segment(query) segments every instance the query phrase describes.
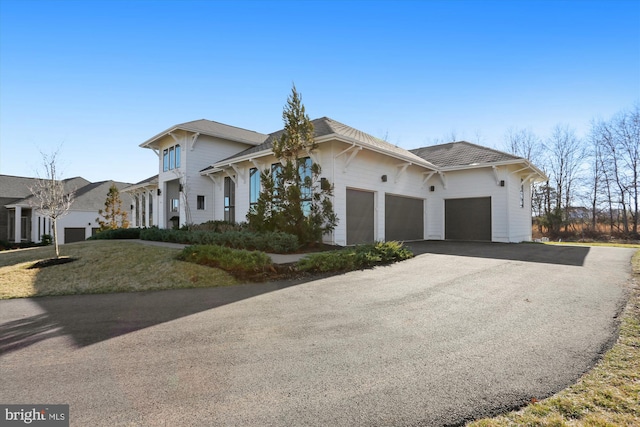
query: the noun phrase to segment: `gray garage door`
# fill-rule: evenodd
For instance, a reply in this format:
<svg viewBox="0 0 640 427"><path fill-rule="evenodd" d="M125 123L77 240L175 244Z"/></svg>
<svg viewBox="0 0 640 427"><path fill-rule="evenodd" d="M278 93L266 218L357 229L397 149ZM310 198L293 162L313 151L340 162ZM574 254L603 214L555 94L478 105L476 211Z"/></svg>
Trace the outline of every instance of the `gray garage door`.
<svg viewBox="0 0 640 427"><path fill-rule="evenodd" d="M460 240L491 241L492 236L491 217L491 197L478 198L451 199L445 200L445 239L450 240Z"/></svg>
<svg viewBox="0 0 640 427"><path fill-rule="evenodd" d="M347 244L370 243L374 241L374 193L365 191L347 189L346 209L347 215L346 225L347 229Z"/></svg>
<svg viewBox="0 0 640 427"><path fill-rule="evenodd" d="M85 240L85 228L64 228L64 239L65 243L70 243L77 242Z"/></svg>
<svg viewBox="0 0 640 427"><path fill-rule="evenodd" d="M424 237L424 203L422 199L418 199L385 194L385 240L389 241L392 240L404 241L411 240L422 240Z"/></svg>

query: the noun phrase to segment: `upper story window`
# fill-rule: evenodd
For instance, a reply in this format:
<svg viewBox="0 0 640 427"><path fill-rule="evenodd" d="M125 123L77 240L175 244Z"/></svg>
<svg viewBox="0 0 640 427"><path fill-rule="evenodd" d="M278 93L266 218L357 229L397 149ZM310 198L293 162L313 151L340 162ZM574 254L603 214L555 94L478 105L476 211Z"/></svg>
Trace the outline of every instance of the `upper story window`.
<svg viewBox="0 0 640 427"><path fill-rule="evenodd" d="M163 150L163 170L164 172L178 168L181 166L181 149L180 145L176 145Z"/></svg>

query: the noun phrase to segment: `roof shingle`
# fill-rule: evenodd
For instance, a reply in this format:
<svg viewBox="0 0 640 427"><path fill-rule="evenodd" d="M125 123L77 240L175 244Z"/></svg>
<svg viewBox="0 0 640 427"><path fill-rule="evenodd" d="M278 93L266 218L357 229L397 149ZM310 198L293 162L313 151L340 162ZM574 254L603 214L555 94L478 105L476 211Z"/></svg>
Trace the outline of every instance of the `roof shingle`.
<svg viewBox="0 0 640 427"><path fill-rule="evenodd" d="M466 166L491 163L522 160L521 158L510 154L464 141L460 141L408 150L422 158L429 161L439 167Z"/></svg>

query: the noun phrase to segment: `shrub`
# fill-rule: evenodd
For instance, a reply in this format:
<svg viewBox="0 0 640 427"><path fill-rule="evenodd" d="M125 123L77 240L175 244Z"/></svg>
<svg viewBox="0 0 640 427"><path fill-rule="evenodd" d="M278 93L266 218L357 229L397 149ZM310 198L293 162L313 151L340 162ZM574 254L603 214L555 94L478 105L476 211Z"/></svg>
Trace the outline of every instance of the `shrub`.
<svg viewBox="0 0 640 427"><path fill-rule="evenodd" d="M407 259L413 257L413 253L402 245L402 243L393 241L387 242L378 242L374 244L359 245L354 247L330 252L324 252L310 255L300 260L297 264L299 271L318 272L328 272L352 270L366 268L381 264L387 264Z"/></svg>
<svg viewBox="0 0 640 427"><path fill-rule="evenodd" d="M115 229L107 229L100 231L96 234L88 238L88 240L115 239L139 239L141 234L141 228L117 228Z"/></svg>
<svg viewBox="0 0 640 427"><path fill-rule="evenodd" d="M278 253L290 253L296 251L299 246L297 237L290 234L279 232L272 232L260 233L243 230L231 230L223 232L217 232L201 230L188 230L160 229L152 227L141 231L140 238L144 240L149 240L187 244L206 245L218 245L238 249L255 250Z"/></svg>
<svg viewBox="0 0 640 427"><path fill-rule="evenodd" d="M198 224L193 224L186 226L182 227L181 230L200 231L209 231L221 233L229 231L241 231L247 228L247 223L232 223L227 221L217 220L213 220Z"/></svg>
<svg viewBox="0 0 640 427"><path fill-rule="evenodd" d="M184 248L177 257L180 260L222 269L231 273L235 276L242 278L253 277L273 268L272 263L268 255L263 252L237 249L216 245L195 245Z"/></svg>
<svg viewBox="0 0 640 427"><path fill-rule="evenodd" d="M53 243L53 239L52 235L48 234L44 234L41 236L41 240L40 244L43 246L46 246L54 244Z"/></svg>

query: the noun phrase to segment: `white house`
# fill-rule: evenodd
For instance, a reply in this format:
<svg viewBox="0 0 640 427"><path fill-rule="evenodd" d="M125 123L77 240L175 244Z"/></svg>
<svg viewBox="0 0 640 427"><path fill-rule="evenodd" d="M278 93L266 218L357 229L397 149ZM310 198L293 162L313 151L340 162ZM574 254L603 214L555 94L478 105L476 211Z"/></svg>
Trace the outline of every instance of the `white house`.
<svg viewBox="0 0 640 427"><path fill-rule="evenodd" d="M41 215L34 207L34 202L30 188L36 183L36 178L0 175L0 239L15 243L26 242L40 243L44 234L53 235L52 223L50 219ZM58 243L62 244L85 240L97 231L99 226L96 220L99 216L98 210L103 209L109 189L114 183L119 190L131 184L111 181L104 181L92 183L80 177L62 180L66 192L75 192L74 200L68 213L58 219ZM121 195L124 210L129 211L133 208L131 197L125 194Z"/></svg>
<svg viewBox="0 0 640 427"><path fill-rule="evenodd" d="M474 240L504 242L531 241L531 181L545 179L544 173L525 159L502 152L462 141L410 150L405 150L327 117L313 120L317 150L308 153L309 161L320 163L322 176L334 185L334 208L339 220L337 228L323 239L328 243L344 245L381 240ZM152 149L158 155L159 175L123 190L135 196L134 217L138 226L156 225L162 228L212 220L244 221L251 204L256 202L260 189L260 170L268 170L279 161L272 154L272 143L283 131L267 135L206 120L199 120L174 126L142 143L140 147Z"/></svg>

